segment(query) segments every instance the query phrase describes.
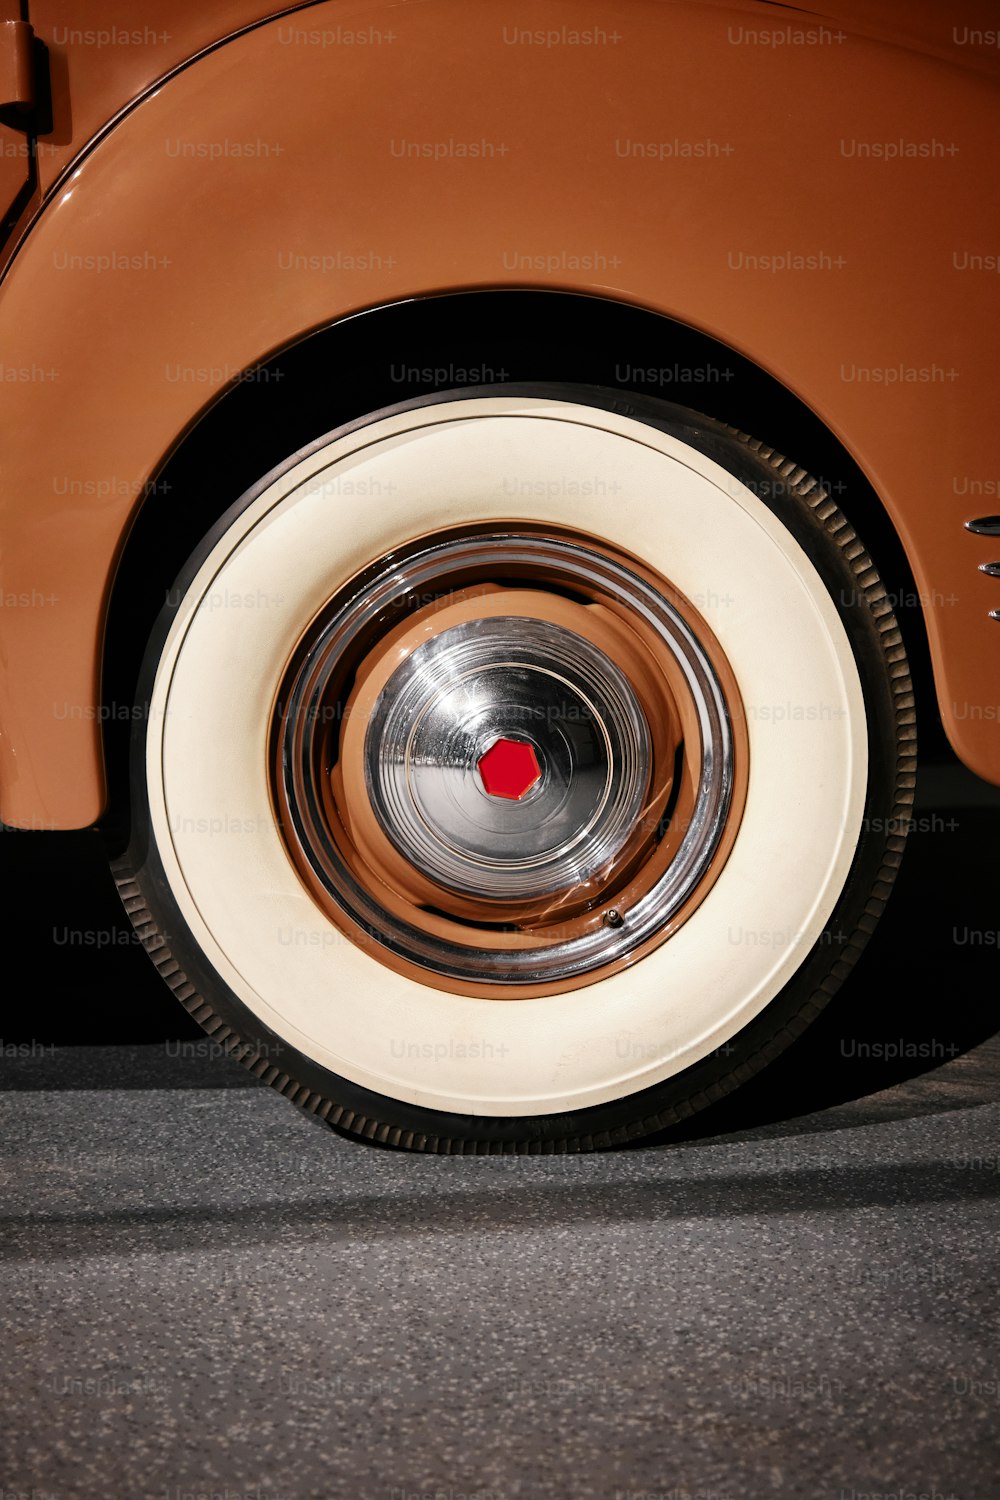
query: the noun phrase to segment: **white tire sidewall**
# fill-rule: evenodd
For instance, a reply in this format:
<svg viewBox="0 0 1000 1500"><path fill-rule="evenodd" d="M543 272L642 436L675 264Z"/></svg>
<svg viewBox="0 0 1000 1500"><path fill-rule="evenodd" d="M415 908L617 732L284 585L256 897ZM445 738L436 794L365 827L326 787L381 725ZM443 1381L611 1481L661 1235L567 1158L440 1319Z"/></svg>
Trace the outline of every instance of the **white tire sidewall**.
<svg viewBox="0 0 1000 1500"><path fill-rule="evenodd" d="M528 1116L590 1108L660 1083L725 1044L779 994L820 938L843 889L861 832L868 778L867 722L861 681L844 625L821 577L797 541L750 490L700 452L639 421L575 403L517 397L487 397L419 406L341 436L287 469L241 512L203 562L175 613L155 675L147 727L146 776L151 832L177 907L212 969L267 1027L320 1066L374 1092L434 1110L484 1116ZM712 889L680 930L640 962L576 990L537 999L494 1001L446 992L399 974L341 935L301 885L273 820L268 785L267 733L276 690L302 632L323 604L363 567L415 537L448 527L500 518L548 523L594 534L648 562L697 605L726 653L744 699L750 742L748 800L732 850Z"/></svg>

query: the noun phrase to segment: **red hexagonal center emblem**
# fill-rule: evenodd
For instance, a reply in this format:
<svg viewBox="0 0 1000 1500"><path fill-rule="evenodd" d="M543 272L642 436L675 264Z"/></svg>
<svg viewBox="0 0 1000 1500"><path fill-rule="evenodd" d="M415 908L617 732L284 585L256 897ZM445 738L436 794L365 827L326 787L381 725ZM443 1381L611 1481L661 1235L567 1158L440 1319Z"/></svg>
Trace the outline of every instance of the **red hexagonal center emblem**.
<svg viewBox="0 0 1000 1500"><path fill-rule="evenodd" d="M478 761L478 769L486 791L490 795L518 801L540 780L541 772L534 748L529 743L504 737L496 741Z"/></svg>

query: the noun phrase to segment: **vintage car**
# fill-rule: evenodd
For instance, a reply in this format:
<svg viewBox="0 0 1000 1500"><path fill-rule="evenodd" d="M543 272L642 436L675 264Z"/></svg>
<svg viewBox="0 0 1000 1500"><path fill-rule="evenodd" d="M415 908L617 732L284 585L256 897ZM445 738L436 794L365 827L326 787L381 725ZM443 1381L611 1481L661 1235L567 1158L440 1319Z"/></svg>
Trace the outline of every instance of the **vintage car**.
<svg viewBox="0 0 1000 1500"><path fill-rule="evenodd" d="M32 0L1 12L3 279L0 295L3 569L0 818L15 829L103 828L124 905L161 975L193 1017L257 1076L335 1127L379 1143L446 1153L578 1151L618 1144L673 1126L754 1074L806 1028L845 979L879 918L901 859L915 785L916 711L978 776L1000 782L1000 441L995 386L1000 224L990 174L1000 129L996 8L985 3L819 0L807 9L748 0L339 0L283 7L264 0Z"/></svg>

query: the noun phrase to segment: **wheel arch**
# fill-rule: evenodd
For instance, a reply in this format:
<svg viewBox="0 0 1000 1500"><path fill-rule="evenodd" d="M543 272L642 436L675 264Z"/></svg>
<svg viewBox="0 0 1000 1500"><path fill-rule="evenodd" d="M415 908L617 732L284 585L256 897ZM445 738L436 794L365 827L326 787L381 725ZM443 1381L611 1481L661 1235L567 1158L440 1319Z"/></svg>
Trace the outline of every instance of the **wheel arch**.
<svg viewBox="0 0 1000 1500"><path fill-rule="evenodd" d="M615 45L553 58L501 43L491 8L437 1L364 10L399 27L399 45L367 51L281 44L274 21L258 25L186 66L134 106L82 156L36 219L6 274L0 311L5 370L0 399L8 433L0 514L6 537L5 593L42 604L5 610L0 696L0 816L17 827L80 827L97 819L104 804L99 713L101 640L114 570L132 519L175 445L227 384L251 382L277 349L370 307L499 285L575 293L641 307L718 338L765 368L855 454L902 538L930 636L940 705L955 749L980 774L1000 776L996 674L996 583L976 566L993 560L993 542L963 529L985 506L955 486L957 460L978 484L998 469L988 335L998 290L981 277L941 274L951 255L950 223L962 222L970 245L995 242L996 206L981 190L979 166L995 135L998 97L988 81L947 63L852 35L834 49L745 48L729 45L725 7L636 6ZM881 161L850 162L839 149L842 121L814 101L844 85L860 131L925 135L927 118L946 120L958 154L887 174ZM627 123L628 140L736 142L728 156L624 160L615 146ZM770 258L789 251L819 258L817 268L772 275L742 265L743 252ZM931 368L933 380L871 384L843 375L857 364L870 371ZM442 158L401 159L391 148L405 125L406 141L451 143ZM517 0L504 19L537 28L538 6ZM793 450L796 435L757 421L756 431ZM338 24L338 6L311 7L316 26ZM117 275L101 274L113 254L129 260ZM942 209L930 225L924 207L931 191ZM787 151L789 111L796 117L795 151ZM479 155L455 155L454 142L478 145ZM525 65L543 87L522 88ZM578 13L607 20L600 3Z"/></svg>
<svg viewBox="0 0 1000 1500"><path fill-rule="evenodd" d="M103 744L110 794L108 822L122 846L128 839L127 762L132 710L146 642L186 560L231 506L264 476L335 428L413 395L448 390L453 373L481 374L499 393L538 381L614 390L625 403L655 393L636 377L639 371L688 372L669 386L669 399L739 430L758 431L820 478L871 549L904 629L927 727L934 714L932 675L921 611L907 555L886 507L848 450L798 397L758 365L697 329L623 302L564 293L514 289L447 294L383 306L317 330L257 366L261 379L236 384L206 407L153 475L124 542L108 604L102 659ZM330 367L350 367L358 376L350 391L331 398L316 373ZM569 350L573 332L594 346L594 358L583 365ZM432 371L441 378L420 387L398 380L404 370ZM626 362L607 353L622 347L633 351Z"/></svg>

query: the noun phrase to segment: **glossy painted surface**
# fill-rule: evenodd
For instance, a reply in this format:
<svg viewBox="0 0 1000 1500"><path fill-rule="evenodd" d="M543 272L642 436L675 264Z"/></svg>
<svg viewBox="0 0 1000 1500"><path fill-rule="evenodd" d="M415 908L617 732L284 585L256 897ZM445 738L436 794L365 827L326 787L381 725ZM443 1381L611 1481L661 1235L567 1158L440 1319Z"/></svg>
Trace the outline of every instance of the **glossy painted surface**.
<svg viewBox="0 0 1000 1500"><path fill-rule="evenodd" d="M210 6L173 0L144 0L140 6L129 0L32 0L30 11L35 33L49 49L53 102L53 128L39 143L40 182L45 193L86 143L138 95L212 43L264 18L291 9L290 5L270 0L214 0Z"/></svg>
<svg viewBox="0 0 1000 1500"><path fill-rule="evenodd" d="M996 560L995 542L964 530L964 521L995 510L1000 457L993 386L1000 294L997 198L985 188L1000 126L1000 99L986 48L948 42L956 14L916 9L917 51L843 32L798 44L775 43L776 33L820 20L762 5L603 3L425 1L419 4L325 4L254 29L181 70L109 132L60 186L15 258L0 293L4 425L0 816L26 826L82 826L103 808L97 677L105 600L124 531L148 479L178 436L227 383L303 332L383 301L459 288L506 285L572 289L638 303L705 330L756 360L810 405L856 456L887 506L907 549L926 615L942 713L954 746L974 771L1000 781L1000 624L989 618L1000 586L978 565ZM571 28L600 35L592 44L524 39Z"/></svg>

